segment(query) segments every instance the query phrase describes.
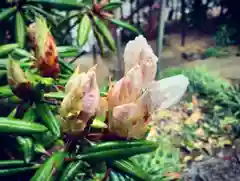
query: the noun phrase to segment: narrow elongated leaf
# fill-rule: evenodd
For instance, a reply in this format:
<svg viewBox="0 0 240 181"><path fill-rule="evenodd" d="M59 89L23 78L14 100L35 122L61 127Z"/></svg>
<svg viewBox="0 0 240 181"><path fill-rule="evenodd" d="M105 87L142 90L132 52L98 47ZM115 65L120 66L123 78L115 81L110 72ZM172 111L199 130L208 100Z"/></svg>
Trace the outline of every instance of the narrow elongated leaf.
<svg viewBox="0 0 240 181"><path fill-rule="evenodd" d="M16 28L15 26L16 30L16 40L19 45L20 48L23 48L25 44L26 36L26 28L23 16L22 15L20 12L17 12L16 17Z"/></svg>
<svg viewBox="0 0 240 181"><path fill-rule="evenodd" d="M38 116L41 120L48 128L53 134L54 136L59 137L60 137L61 133L60 129L60 125L59 121L55 118L55 116L52 112L48 105L43 103L39 103L37 104L36 105L36 109L38 110L37 112Z"/></svg>
<svg viewBox="0 0 240 181"><path fill-rule="evenodd" d="M63 92L52 92L44 94L45 99L46 98L57 99L63 99L66 94Z"/></svg>
<svg viewBox="0 0 240 181"><path fill-rule="evenodd" d="M0 13L0 22L4 20L5 19L9 18L11 16L16 12L17 8L15 7L10 8L6 9Z"/></svg>
<svg viewBox="0 0 240 181"><path fill-rule="evenodd" d="M103 37L106 44L109 48L111 50L114 52L116 51L115 41L114 40L111 33L108 28L103 21L99 19L96 17L94 17L95 24L97 29Z"/></svg>
<svg viewBox="0 0 240 181"><path fill-rule="evenodd" d="M115 1L117 2L113 2L106 4L108 5L103 6L102 10L109 11L111 11L121 7L122 3L121 1Z"/></svg>
<svg viewBox="0 0 240 181"><path fill-rule="evenodd" d="M80 10L86 7L85 6L83 3L78 3L77 1L73 1L67 0L69 1L63 0L57 0L53 1L45 0L31 0L27 1L27 4L37 5L41 5L45 7L50 8L56 9L69 11L76 10Z"/></svg>
<svg viewBox="0 0 240 181"><path fill-rule="evenodd" d="M27 164L22 160L0 160L0 168L13 168L31 165L32 164Z"/></svg>
<svg viewBox="0 0 240 181"><path fill-rule="evenodd" d="M10 87L8 86L10 85L5 85L7 86L1 86L0 89L0 97L6 97L13 96L14 95Z"/></svg>
<svg viewBox="0 0 240 181"><path fill-rule="evenodd" d="M27 122L23 120L13 119L2 117L0 117L0 132L5 133L11 133L26 134L43 133L47 131L47 129L46 127L42 125L37 123L33 123Z"/></svg>
<svg viewBox="0 0 240 181"><path fill-rule="evenodd" d="M139 34L141 33L137 30L138 29L128 23L122 21L117 19L109 19L111 18L107 19L112 22L112 23L117 25L125 29L127 29L138 34Z"/></svg>
<svg viewBox="0 0 240 181"><path fill-rule="evenodd" d="M61 29L65 27L69 26L69 24L70 20L74 18L79 15L79 11L78 13L75 13L69 16L68 16L61 21L59 22L61 23L57 24L57 28Z"/></svg>
<svg viewBox="0 0 240 181"><path fill-rule="evenodd" d="M76 51L68 51L70 52L65 52L59 53L59 57L63 58L67 58L76 57L79 53Z"/></svg>
<svg viewBox="0 0 240 181"><path fill-rule="evenodd" d="M150 175L143 170L137 165L131 161L129 160L116 160L110 163L110 165L114 168L115 168L121 172L130 176L139 180L146 181L152 180L150 179Z"/></svg>
<svg viewBox="0 0 240 181"><path fill-rule="evenodd" d="M86 42L87 42L89 33L91 29L91 21L88 15L86 13L82 18L79 24L78 31L78 43L81 48Z"/></svg>
<svg viewBox="0 0 240 181"><path fill-rule="evenodd" d="M17 48L13 50L12 54L15 55L16 55L22 58L26 58L34 60L36 59L31 53L23 49L22 49Z"/></svg>
<svg viewBox="0 0 240 181"><path fill-rule="evenodd" d="M55 152L36 172L34 176L32 177L30 181L52 181L56 180L57 172L59 172L61 169L63 165L64 161L66 154L63 152L58 151L60 152Z"/></svg>
<svg viewBox="0 0 240 181"><path fill-rule="evenodd" d="M61 69L64 69L68 71L69 72L73 73L74 72L74 68L68 63L63 60L59 59L59 63L61 67Z"/></svg>
<svg viewBox="0 0 240 181"><path fill-rule="evenodd" d="M34 151L37 153L45 154L48 155L48 152L47 151L42 144L36 143L38 144L34 144Z"/></svg>
<svg viewBox="0 0 240 181"><path fill-rule="evenodd" d="M25 172L29 172L30 171L35 170L41 166L39 165L36 164L36 165L28 167L11 168L9 169L0 169L0 176L6 176L13 175Z"/></svg>
<svg viewBox="0 0 240 181"><path fill-rule="evenodd" d="M82 170L83 167L84 169L84 165L82 161L76 161L78 162L73 162L69 163L63 172L59 180L62 181L69 181L76 180L73 178L75 178L77 174L79 174Z"/></svg>
<svg viewBox="0 0 240 181"><path fill-rule="evenodd" d="M78 48L71 46L58 46L57 49L58 53L74 52L78 52Z"/></svg>
<svg viewBox="0 0 240 181"><path fill-rule="evenodd" d="M3 58L0 58L0 71L5 71L7 69L8 59L6 58L7 59ZM0 88L1 90L1 86Z"/></svg>
<svg viewBox="0 0 240 181"><path fill-rule="evenodd" d="M1 45L0 48L0 57L7 57L10 52L14 50L14 49L19 47L19 45L15 43L13 44L9 44Z"/></svg>
<svg viewBox="0 0 240 181"><path fill-rule="evenodd" d="M55 16L54 16L51 14L42 9L32 5L28 5L27 8L32 9L30 10L35 11L45 17L50 21L55 24L56 23L56 19Z"/></svg>
<svg viewBox="0 0 240 181"><path fill-rule="evenodd" d="M100 33L99 33L95 27L94 26L93 33L94 31L94 35L97 41L97 43L100 49L102 56L104 52L104 44L105 46L103 38Z"/></svg>
<svg viewBox="0 0 240 181"><path fill-rule="evenodd" d="M28 137L17 136L19 137L16 138L19 145L19 147L21 151L22 152L24 157L24 161L27 163L29 163L33 157L33 142L32 138Z"/></svg>

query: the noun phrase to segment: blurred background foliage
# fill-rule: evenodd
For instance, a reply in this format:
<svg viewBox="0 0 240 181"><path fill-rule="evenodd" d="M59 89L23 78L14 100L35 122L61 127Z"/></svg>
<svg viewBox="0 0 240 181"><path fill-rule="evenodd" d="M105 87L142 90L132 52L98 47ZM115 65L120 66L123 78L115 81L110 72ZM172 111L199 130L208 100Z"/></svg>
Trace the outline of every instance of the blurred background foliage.
<svg viewBox="0 0 240 181"><path fill-rule="evenodd" d="M43 16L47 21L56 40L58 45L71 45L72 43L71 35L70 31L75 27L77 27L77 37L78 47L81 48L88 40L90 31L92 30L97 41L98 46L102 53L106 47L115 53L116 49L116 46L109 28L109 23L111 23L134 32L135 34L139 33L137 29L129 24L114 17L113 11L121 7L122 2L117 0L109 1L104 0L100 1L79 0L81 1L73 0L55 0L51 1L47 0L5 0L7 1L1 1L0 25L1 23L0 38L0 44L3 44L16 42L20 45L20 49L26 47L26 30L29 25L34 22L37 16Z"/></svg>

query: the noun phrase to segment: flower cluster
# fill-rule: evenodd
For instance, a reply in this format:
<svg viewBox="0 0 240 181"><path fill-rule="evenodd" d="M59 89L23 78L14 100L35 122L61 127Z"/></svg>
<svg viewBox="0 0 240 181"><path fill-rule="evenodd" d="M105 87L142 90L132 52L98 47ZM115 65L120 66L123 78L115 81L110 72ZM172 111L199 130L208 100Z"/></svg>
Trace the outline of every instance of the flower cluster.
<svg viewBox="0 0 240 181"><path fill-rule="evenodd" d="M125 73L123 77L113 85L110 87L106 98L99 99L99 90L97 85L95 72L91 69L86 73L75 73L69 81L66 87L66 92L67 94L62 103L61 112L62 117L65 117L66 125L71 125L69 119L73 118L76 125L76 120L80 125L82 130L87 123L87 119L83 120L78 117L83 112L87 113L88 117L98 113L102 114L107 111L111 113L108 119L108 125L109 131L115 133L119 136L129 138L141 138L145 136L148 129L148 123L153 120L151 119L153 114L160 110L165 109L179 101L184 94L189 83L188 79L182 75L171 77L161 80L155 81L158 59L144 37L140 35L126 45L124 55L125 69ZM80 127L75 127L77 131ZM105 109L100 111L99 109Z"/></svg>

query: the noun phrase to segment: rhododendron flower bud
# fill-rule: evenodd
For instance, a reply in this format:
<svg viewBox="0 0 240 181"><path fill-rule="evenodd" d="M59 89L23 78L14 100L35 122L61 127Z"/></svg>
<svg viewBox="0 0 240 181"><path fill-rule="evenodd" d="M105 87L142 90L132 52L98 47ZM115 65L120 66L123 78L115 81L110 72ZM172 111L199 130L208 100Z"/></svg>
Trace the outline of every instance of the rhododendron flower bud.
<svg viewBox="0 0 240 181"><path fill-rule="evenodd" d="M70 129L72 131L77 128L81 128L80 130L78 129L76 130L80 131L85 128L86 125L91 116L92 116L97 113L96 112L98 108L100 99L100 94L99 89L97 84L95 71L94 69L90 69L87 73L82 73L72 76L69 81L70 81L67 87L67 94L64 98L61 105L60 114L63 118L64 119L63 123L63 127L66 128ZM76 124L76 127L73 126Z"/></svg>
<svg viewBox="0 0 240 181"><path fill-rule="evenodd" d="M145 38L141 35L132 40L127 43L124 54L125 72L126 73L133 67L137 64L141 66L143 77L143 83L144 87L148 82L150 82L155 79L156 74L157 70L157 66L158 58L154 53L152 49Z"/></svg>
<svg viewBox="0 0 240 181"><path fill-rule="evenodd" d="M111 87L108 93L108 97L107 95L109 107L111 109L115 106L117 106L123 104L129 103L137 99L137 98L140 94L141 89L142 85L142 78L141 69L139 65L136 65L136 66L129 70L123 78L118 81L115 85Z"/></svg>
<svg viewBox="0 0 240 181"><path fill-rule="evenodd" d="M59 74L60 70L60 69L58 61L58 55L55 42L53 37L47 26L45 19L44 19L40 17L36 19L36 23L30 25L28 29L28 33L33 45L34 50L36 59L37 59L36 66L37 66L39 70L41 75L47 77L55 77Z"/></svg>

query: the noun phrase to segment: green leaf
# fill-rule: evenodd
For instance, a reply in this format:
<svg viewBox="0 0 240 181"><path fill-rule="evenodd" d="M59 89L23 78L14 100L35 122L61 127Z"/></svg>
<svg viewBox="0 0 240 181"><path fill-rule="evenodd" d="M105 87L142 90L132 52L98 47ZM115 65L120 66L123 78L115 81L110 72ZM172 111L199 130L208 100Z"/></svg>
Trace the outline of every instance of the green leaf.
<svg viewBox="0 0 240 181"><path fill-rule="evenodd" d="M124 143L118 142L109 142L96 145L93 146L87 149L83 153L76 156L76 160L96 161L99 160L110 160L115 159L113 160L123 159L131 157L135 155L152 152L156 150L157 149L157 145L153 142L147 141L137 141L135 142L128 142Z"/></svg>
<svg viewBox="0 0 240 181"><path fill-rule="evenodd" d="M116 51L116 47L115 42L113 38L111 33L108 28L103 21L99 19L95 16L94 19L96 27L99 32L103 37L106 44L109 48L111 50L114 52Z"/></svg>
<svg viewBox="0 0 240 181"><path fill-rule="evenodd" d="M20 46L16 43L12 44L8 44L2 45L0 47L0 57L7 57L10 52L14 50L14 49L19 47Z"/></svg>
<svg viewBox="0 0 240 181"><path fill-rule="evenodd" d="M61 70L64 70L62 69L66 70L66 71L71 73L71 75L74 71L74 67L72 66L68 63L61 59L59 59L59 63L61 67Z"/></svg>
<svg viewBox="0 0 240 181"><path fill-rule="evenodd" d="M39 168L40 165L36 164L36 165L28 167L11 168L9 169L0 169L0 176L4 176L15 175L20 173L27 172L34 170L37 170L35 169Z"/></svg>
<svg viewBox="0 0 240 181"><path fill-rule="evenodd" d="M86 42L87 42L89 33L91 29L91 21L88 15L86 13L82 18L79 24L78 31L78 43L81 48Z"/></svg>
<svg viewBox="0 0 240 181"><path fill-rule="evenodd" d="M45 181L56 180L56 178L55 178L58 174L58 173L61 169L63 167L64 159L66 155L64 152L59 151L57 152L56 152L49 158L45 162L35 173L33 177L32 177L30 181Z"/></svg>
<svg viewBox="0 0 240 181"><path fill-rule="evenodd" d="M100 49L102 56L104 52L104 44L105 46L103 38L100 33L99 33L95 27L94 26L93 32L95 37L97 41L97 43Z"/></svg>
<svg viewBox="0 0 240 181"><path fill-rule="evenodd" d="M60 92L52 92L44 94L44 97L47 98L59 99L63 99L65 95L65 93L63 92L58 91Z"/></svg>
<svg viewBox="0 0 240 181"><path fill-rule="evenodd" d="M13 159L15 160L0 160L0 168L9 168L18 167L32 165L30 164L26 164L23 160L19 160Z"/></svg>
<svg viewBox="0 0 240 181"><path fill-rule="evenodd" d="M125 29L127 29L138 34L139 34L141 33L137 30L138 29L128 23L122 21L117 19L109 19L111 18L107 19L112 22L111 23L115 24Z"/></svg>
<svg viewBox="0 0 240 181"><path fill-rule="evenodd" d="M61 21L59 22L61 23L57 24L57 29L61 29L69 26L69 24L70 20L78 16L79 14L79 12L75 13L71 15L68 16Z"/></svg>
<svg viewBox="0 0 240 181"><path fill-rule="evenodd" d="M17 138L16 138L19 145L19 148L22 152L24 157L24 161L27 163L28 163L32 160L33 156L33 142L32 138L28 137L17 136Z"/></svg>
<svg viewBox="0 0 240 181"><path fill-rule="evenodd" d="M63 58L70 57L74 57L78 55L79 53L79 48L70 46L59 46L58 48L57 46L57 50L58 52L60 57L65 57Z"/></svg>
<svg viewBox="0 0 240 181"><path fill-rule="evenodd" d="M109 11L111 11L121 7L122 3L121 1L117 1L115 2L111 2L106 5L102 7L102 10Z"/></svg>
<svg viewBox="0 0 240 181"><path fill-rule="evenodd" d="M43 133L47 131L47 128L41 124L37 123L32 123L22 120L16 119L12 119L4 117L0 117L0 132L3 133L13 133L27 135L25 134L30 134Z"/></svg>
<svg viewBox="0 0 240 181"><path fill-rule="evenodd" d="M0 14L0 22L4 20L5 19L9 18L11 16L15 13L17 9L15 5L14 7L3 10Z"/></svg>
<svg viewBox="0 0 240 181"><path fill-rule="evenodd" d="M0 97L6 97L13 96L14 95L10 87L8 86L10 85L5 85L7 86L1 86L0 89Z"/></svg>
<svg viewBox="0 0 240 181"><path fill-rule="evenodd" d="M29 52L23 49L17 48L13 50L12 54L20 57L21 58L27 58L31 60L36 60L36 58Z"/></svg>
<svg viewBox="0 0 240 181"><path fill-rule="evenodd" d="M16 30L16 40L19 45L20 48L23 48L25 46L26 34L26 28L23 16L22 15L20 12L17 12L16 17L16 28L15 26Z"/></svg>
<svg viewBox="0 0 240 181"><path fill-rule="evenodd" d="M27 4L37 5L41 5L47 8L50 8L54 9L70 11L75 10L81 10L86 7L85 6L85 5L81 3L76 2L78 1L73 1L67 0L69 1L63 0L56 0L52 1L46 0L31 0L27 1Z"/></svg>
<svg viewBox="0 0 240 181"><path fill-rule="evenodd" d="M58 46L57 49L58 53L63 53L70 52L74 51L72 52L77 52L78 50L78 48L71 46Z"/></svg>
<svg viewBox="0 0 240 181"><path fill-rule="evenodd" d="M46 154L47 156L48 152L47 151L42 144L36 143L38 144L34 144L34 151L37 153Z"/></svg>
<svg viewBox="0 0 240 181"><path fill-rule="evenodd" d="M147 181L151 180L150 177L151 176L140 167L140 166L129 160L116 160L111 163L112 167L116 169L122 173L124 173L130 176L130 177L137 178L135 179L143 181Z"/></svg>
<svg viewBox="0 0 240 181"><path fill-rule="evenodd" d="M38 12L35 14L39 14L38 13L45 17L50 21L55 24L56 22L56 17L53 15L40 8L39 8L35 6L29 5L26 7L34 12Z"/></svg>

